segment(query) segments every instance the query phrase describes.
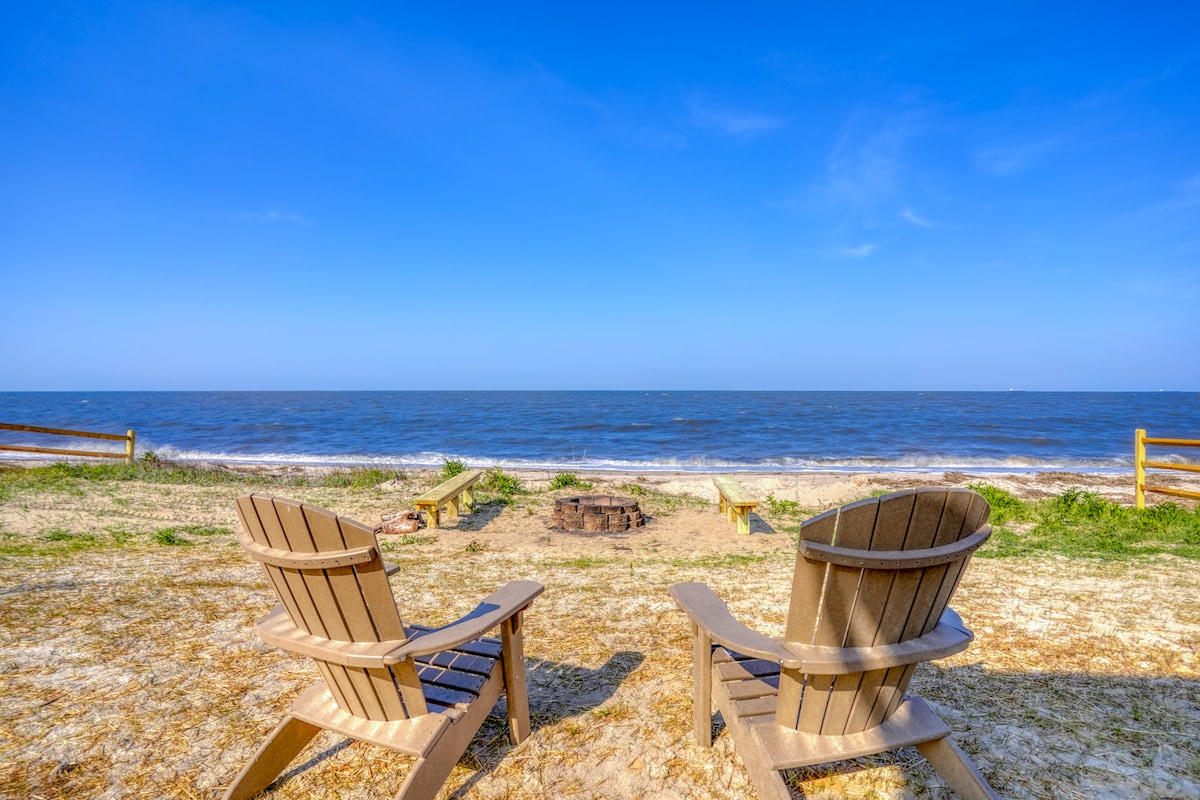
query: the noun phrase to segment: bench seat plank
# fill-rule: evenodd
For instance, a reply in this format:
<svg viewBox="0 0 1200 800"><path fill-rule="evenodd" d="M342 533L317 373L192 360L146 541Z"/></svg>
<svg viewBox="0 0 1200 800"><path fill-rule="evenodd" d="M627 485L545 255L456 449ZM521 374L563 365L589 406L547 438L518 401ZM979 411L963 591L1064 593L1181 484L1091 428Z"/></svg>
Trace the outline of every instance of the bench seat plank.
<svg viewBox="0 0 1200 800"><path fill-rule="evenodd" d="M719 493L719 510L728 515L728 521L737 521L739 534L750 534L749 515L761 502L736 481L726 476L714 476L712 480Z"/></svg>
<svg viewBox="0 0 1200 800"><path fill-rule="evenodd" d="M438 528L440 521L440 509L446 505L452 517L457 517L461 505L473 506L472 487L484 474L483 470L476 469L463 472L434 487L413 500L417 510L425 512L427 528Z"/></svg>

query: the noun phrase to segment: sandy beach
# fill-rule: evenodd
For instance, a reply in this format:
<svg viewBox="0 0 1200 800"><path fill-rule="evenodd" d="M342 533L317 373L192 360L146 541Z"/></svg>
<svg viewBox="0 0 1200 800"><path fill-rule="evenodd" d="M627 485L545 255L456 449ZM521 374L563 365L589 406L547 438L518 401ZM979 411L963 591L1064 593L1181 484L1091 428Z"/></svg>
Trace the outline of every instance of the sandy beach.
<svg viewBox="0 0 1200 800"><path fill-rule="evenodd" d="M238 468L263 483L166 484L137 481L94 482L16 493L0 503L0 527L6 547L0 560L0 668L6 701L0 737L0 797L216 797L315 673L309 664L258 642L251 626L274 602L259 567L245 557L229 533L235 526L234 499L250 489L313 502L371 525L412 504L411 499L437 481L432 471L360 489L289 484L298 468ZM528 616L526 643L534 733L515 749L504 739L502 715L491 716L440 796L465 798L738 798L755 796L727 734L720 733L712 750L699 747L692 737L688 625L665 591L675 581L704 580L726 599L737 617L769 634L780 632L790 584L795 518L762 505L745 537L718 512L710 475L699 473L579 473L592 492L636 497L649 518L647 526L616 535L581 535L551 529L553 498L584 492L578 489L549 490L550 473L526 472L513 504L487 502L444 528L381 540L388 558L403 566L391 584L405 620L440 625L469 610L480 596L512 578L532 578L548 587ZM1001 795L1015 798L1200 797L1200 653L1200 575L1189 560L1164 556L1133 560L975 558L953 604L978 637L967 652L920 668L911 690L929 700ZM1045 498L1074 486L1132 504L1132 475L905 473L748 473L737 476L753 494L815 513L879 491L922 485L992 484L1025 499ZM405 757L323 733L274 789L273 797L389 798L404 777ZM796 797L942 798L951 796L913 750L796 772Z"/></svg>

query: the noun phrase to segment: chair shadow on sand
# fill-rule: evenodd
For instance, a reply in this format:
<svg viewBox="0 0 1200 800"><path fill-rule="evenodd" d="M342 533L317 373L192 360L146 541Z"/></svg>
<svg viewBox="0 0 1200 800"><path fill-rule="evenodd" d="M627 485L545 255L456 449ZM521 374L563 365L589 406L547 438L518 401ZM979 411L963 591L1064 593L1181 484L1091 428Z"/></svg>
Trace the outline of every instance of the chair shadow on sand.
<svg viewBox="0 0 1200 800"><path fill-rule="evenodd" d="M636 651L617 651L605 663L594 669L527 656L525 660L529 696L531 732L535 734L541 729L587 713L600 706L612 696L620 685L644 662L646 656ZM498 767L515 747L508 742L505 701L503 697L482 724L460 761L471 766L473 771L469 778L451 792L450 797L461 798ZM293 777L341 753L354 743L353 739L345 738L280 775L267 790L272 790ZM405 757L399 754L389 754L401 761ZM403 773L403 767L397 763L397 774Z"/></svg>

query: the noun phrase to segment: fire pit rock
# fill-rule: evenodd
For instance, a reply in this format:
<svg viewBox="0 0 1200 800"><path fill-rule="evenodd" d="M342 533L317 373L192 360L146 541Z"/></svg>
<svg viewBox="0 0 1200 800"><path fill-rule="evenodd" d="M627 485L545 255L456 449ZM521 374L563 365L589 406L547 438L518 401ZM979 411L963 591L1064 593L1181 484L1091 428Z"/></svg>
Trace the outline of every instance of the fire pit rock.
<svg viewBox="0 0 1200 800"><path fill-rule="evenodd" d="M641 513L638 503L634 499L608 496L583 496L579 497L561 498L556 500L551 523L555 528L588 532L620 532L645 525L645 516Z"/></svg>

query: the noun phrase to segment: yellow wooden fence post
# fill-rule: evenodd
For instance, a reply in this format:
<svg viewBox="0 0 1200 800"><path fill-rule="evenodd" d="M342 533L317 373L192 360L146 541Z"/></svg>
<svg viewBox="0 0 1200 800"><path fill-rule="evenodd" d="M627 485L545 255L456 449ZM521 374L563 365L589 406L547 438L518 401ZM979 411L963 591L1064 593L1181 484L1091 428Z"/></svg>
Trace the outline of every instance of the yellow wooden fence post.
<svg viewBox="0 0 1200 800"><path fill-rule="evenodd" d="M135 437L135 430L128 430L127 433L126 456L126 460L130 463L134 463Z"/></svg>
<svg viewBox="0 0 1200 800"><path fill-rule="evenodd" d="M1145 505L1145 445L1146 431L1142 429L1136 429L1135 434L1135 508L1142 509Z"/></svg>

